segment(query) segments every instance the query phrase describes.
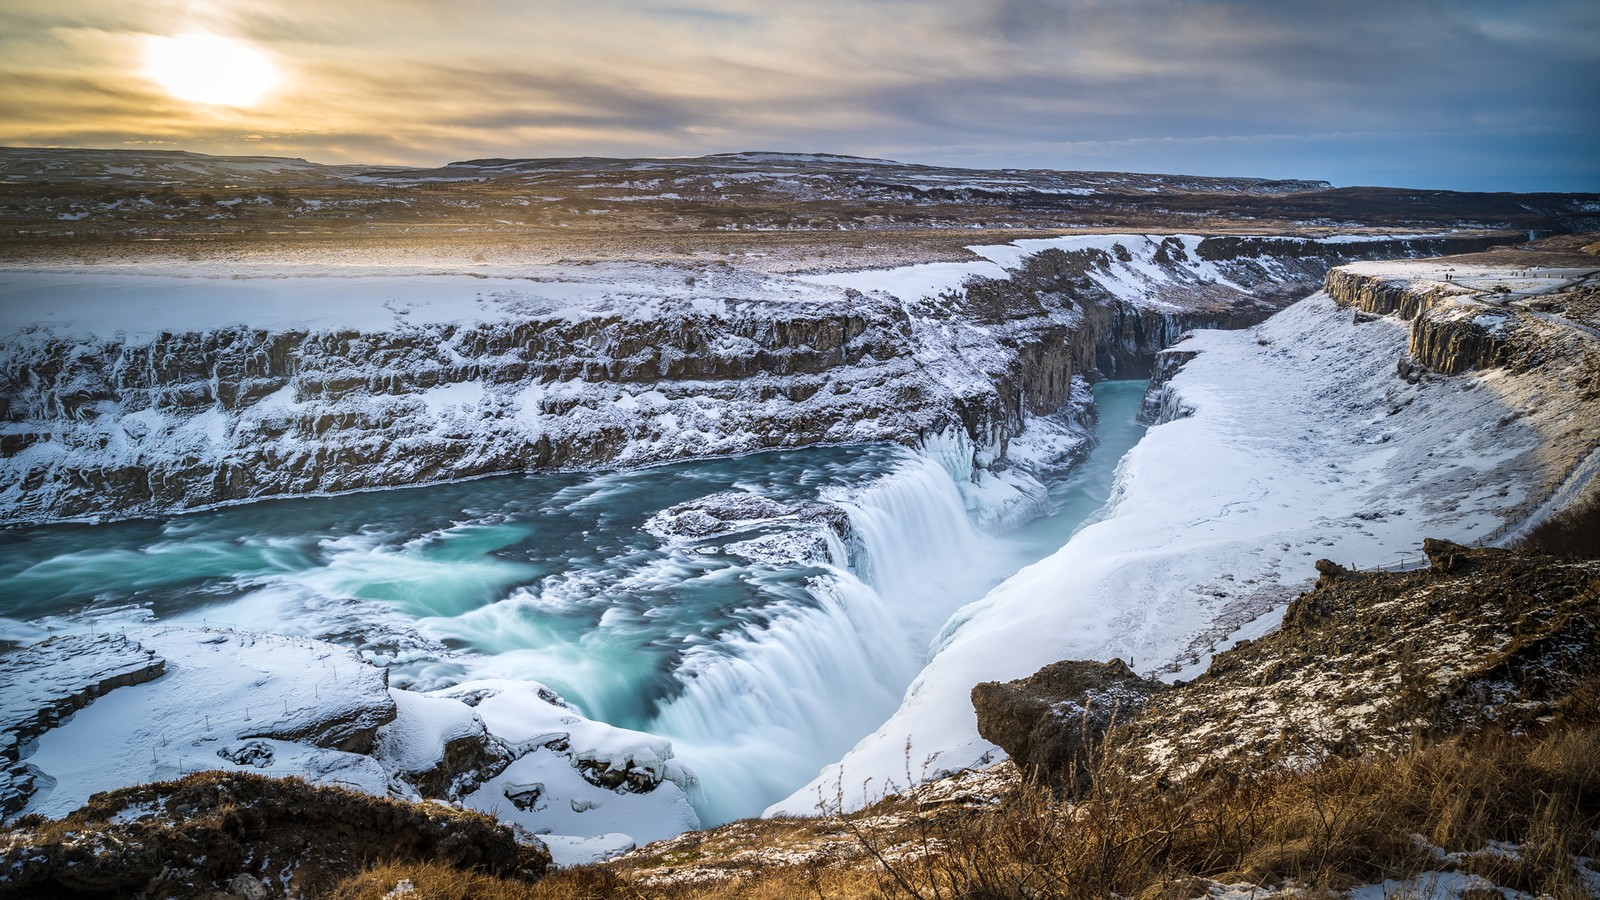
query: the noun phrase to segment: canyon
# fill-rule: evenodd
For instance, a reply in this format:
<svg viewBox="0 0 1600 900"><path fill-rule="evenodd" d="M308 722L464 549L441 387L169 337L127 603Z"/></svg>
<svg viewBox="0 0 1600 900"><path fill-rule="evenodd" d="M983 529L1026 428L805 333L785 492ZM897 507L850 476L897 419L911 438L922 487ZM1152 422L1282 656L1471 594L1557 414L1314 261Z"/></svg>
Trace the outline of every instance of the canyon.
<svg viewBox="0 0 1600 900"><path fill-rule="evenodd" d="M847 158L762 154L683 161L474 161L427 172L146 154L115 198L104 159L9 152L14 198L0 283L0 579L0 661L4 730L0 808L29 820L63 816L109 790L209 771L273 774L410 801L434 799L490 813L568 866L737 817L852 813L928 782L938 792L1006 759L980 728L972 686L1023 679L1060 660L1120 660L1145 683L1193 681L1232 647L1262 646L1318 573L1421 565L1424 538L1503 546L1595 498L1600 459L1600 339L1593 235L1525 236L1584 226L1588 198L1541 195L1515 214L1475 196L1370 195L1315 183L1069 173L966 173ZM500 217L531 187L547 191L544 244ZM407 231L428 222L455 230L437 240ZM609 207L575 203L602 184ZM102 759L81 752L105 740L120 748ZM1328 217L1367 202L1366 219ZM73 232L85 210L99 231Z"/></svg>
<svg viewBox="0 0 1600 900"><path fill-rule="evenodd" d="M649 266L556 267L490 274L378 277L347 271L284 281L283 269L173 276L13 272L0 275L0 291L34 300L5 309L0 354L0 521L48 521L146 516L246 500L411 485L507 472L645 465L685 458L811 445L892 441L908 445L950 428L964 435L980 468L999 458L1030 421L1070 407L1072 379L1148 377L1157 353L1189 329L1253 325L1308 290L1339 262L1481 249L1504 236L1465 235L1322 240L1116 235L1025 241L976 250L995 259L976 264L924 264L877 272L782 276L737 270Z"/></svg>

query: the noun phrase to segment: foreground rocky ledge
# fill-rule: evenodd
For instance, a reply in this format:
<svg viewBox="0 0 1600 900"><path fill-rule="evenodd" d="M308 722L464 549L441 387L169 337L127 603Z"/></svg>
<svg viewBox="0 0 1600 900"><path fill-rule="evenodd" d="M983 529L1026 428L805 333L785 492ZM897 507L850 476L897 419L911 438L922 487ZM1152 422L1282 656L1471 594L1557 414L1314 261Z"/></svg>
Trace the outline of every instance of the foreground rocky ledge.
<svg viewBox="0 0 1600 900"><path fill-rule="evenodd" d="M97 795L85 806L59 822L32 817L13 824L0 838L0 897L88 896L209 897L219 894L251 900L287 896L316 896L374 861L432 862L532 883L545 873L551 857L543 845L484 814L435 803L420 804L373 797L357 792L241 773L209 773Z"/></svg>

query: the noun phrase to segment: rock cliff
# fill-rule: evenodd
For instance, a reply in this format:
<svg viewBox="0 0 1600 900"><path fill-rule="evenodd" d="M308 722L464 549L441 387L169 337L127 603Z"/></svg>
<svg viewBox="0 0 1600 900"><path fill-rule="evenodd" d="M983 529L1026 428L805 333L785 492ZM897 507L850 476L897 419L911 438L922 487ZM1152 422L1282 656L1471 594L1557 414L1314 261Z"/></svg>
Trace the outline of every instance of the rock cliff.
<svg viewBox="0 0 1600 900"><path fill-rule="evenodd" d="M1524 525L1506 532L1507 538L1523 533L1579 498L1600 491L1600 447L1594 437L1600 377L1600 259L1594 252L1565 246L1585 242L1579 234L1488 252L1414 261L1360 262L1334 268L1327 276L1324 289L1334 301L1353 310L1357 327L1379 315L1408 321L1408 357L1399 361L1396 374L1413 384L1439 376L1474 374L1460 383L1464 389L1486 388L1488 396L1516 411L1513 416L1534 429L1543 444L1544 483Z"/></svg>
<svg viewBox="0 0 1600 900"><path fill-rule="evenodd" d="M1485 238L1332 240L1214 238L1106 235L1039 249L1013 247L1002 277L970 277L939 289L854 290L717 266L697 271L642 266L543 271L523 278L416 277L397 287L358 278L291 280L286 292L305 312L276 317L245 309L201 328L180 316L108 327L94 311L66 321L45 313L7 333L0 349L0 522L143 516L241 500L406 485L514 471L639 465L681 458L826 443L889 441L909 443L958 423L984 460L1000 457L1029 417L1058 413L1070 404L1072 377L1146 377L1159 351L1192 327L1242 327L1260 321L1347 259L1430 253L1447 241L1476 244ZM266 280L168 279L154 286L166 306L250 304ZM121 297L115 279L94 290L44 274L20 277L16 290L77 298ZM380 316L322 315L351 303L350 294L381 302ZM432 314L416 294L459 314Z"/></svg>

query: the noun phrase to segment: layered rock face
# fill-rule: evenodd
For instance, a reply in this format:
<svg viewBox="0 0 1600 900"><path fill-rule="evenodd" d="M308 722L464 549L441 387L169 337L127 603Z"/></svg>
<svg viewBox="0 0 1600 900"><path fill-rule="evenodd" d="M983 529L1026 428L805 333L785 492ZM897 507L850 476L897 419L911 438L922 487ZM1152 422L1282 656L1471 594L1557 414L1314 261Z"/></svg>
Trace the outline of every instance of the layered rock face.
<svg viewBox="0 0 1600 900"><path fill-rule="evenodd" d="M1410 354L1415 362L1429 370L1447 375L1504 366L1523 372L1547 364L1549 337L1567 332L1579 337L1600 337L1586 312L1595 305L1595 275L1600 272L1600 257L1529 253L1525 266L1489 254L1461 256L1427 262L1358 264L1333 269L1327 276L1324 289L1339 303L1372 315L1391 315L1410 322Z"/></svg>
<svg viewBox="0 0 1600 900"><path fill-rule="evenodd" d="M1511 359L1510 332L1505 326L1514 313L1483 315L1483 311L1462 303L1468 293L1447 284L1418 284L1407 281L1383 281L1358 271L1335 269L1327 277L1326 288L1336 301L1374 315L1394 315L1411 322L1410 351L1414 360L1428 369L1447 375L1502 366Z"/></svg>
<svg viewBox="0 0 1600 900"><path fill-rule="evenodd" d="M181 316L109 327L89 313L68 321L47 317L13 329L0 348L0 522L151 515L231 501L413 484L515 471L640 465L674 459L824 443L895 441L909 443L958 423L983 461L998 458L1030 418L1066 408L1073 378L1148 376L1157 352L1191 328L1253 325L1317 282L1333 264L1353 258L1434 253L1445 239L1333 241L1107 235L1014 255L1005 278L974 278L942 290L857 291L715 266L700 272L644 266L490 279L416 277L394 290L358 278L322 279L295 299L305 312L274 316L245 309L203 327ZM173 305L251 303L237 282L169 278ZM383 300L379 315L322 315L347 303L347 293ZM44 291L25 274L10 290ZM121 285L75 290L115 297Z"/></svg>
<svg viewBox="0 0 1600 900"><path fill-rule="evenodd" d="M1544 448L1541 455L1545 476L1540 503L1518 534L1583 497L1594 497L1600 489L1600 447L1593 438L1600 385L1600 255L1542 244L1583 239L1579 235L1521 247L1431 260L1353 263L1330 270L1324 289L1335 302L1353 309L1357 327L1379 315L1409 321L1408 358L1399 361L1397 375L1413 384L1442 375L1476 374L1467 384L1484 386L1494 399L1517 411L1513 416L1534 429Z"/></svg>

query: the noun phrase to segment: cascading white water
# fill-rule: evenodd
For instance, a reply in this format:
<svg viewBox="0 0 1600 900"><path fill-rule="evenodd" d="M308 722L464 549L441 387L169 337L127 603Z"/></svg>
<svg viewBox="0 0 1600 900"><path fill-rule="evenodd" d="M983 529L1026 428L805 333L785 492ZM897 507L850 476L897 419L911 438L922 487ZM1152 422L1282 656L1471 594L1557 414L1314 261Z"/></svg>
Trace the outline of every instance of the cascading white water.
<svg viewBox="0 0 1600 900"><path fill-rule="evenodd" d="M972 525L961 493L943 461L925 454L910 455L896 470L858 491L824 491L824 497L847 511L854 534L865 552L855 568L862 579L884 596L907 624L924 625L931 616L941 621L949 612L943 601L953 595L967 595L974 584L987 580L981 560L994 552L993 541Z"/></svg>
<svg viewBox="0 0 1600 900"><path fill-rule="evenodd" d="M777 797L812 775L820 764L841 754L897 707L903 690L924 662L926 643L941 622L985 581L983 559L993 555L993 541L971 525L960 494L944 466L928 456L907 454L894 470L861 489L825 491L823 496L846 510L859 552L850 555L860 576L845 569L844 547L836 546L830 571L807 581L813 604L787 604L768 620L693 648L676 670L683 692L667 703L645 729L671 738L680 755L699 771L716 774L704 780L703 818L715 822L750 812L752 798Z"/></svg>

